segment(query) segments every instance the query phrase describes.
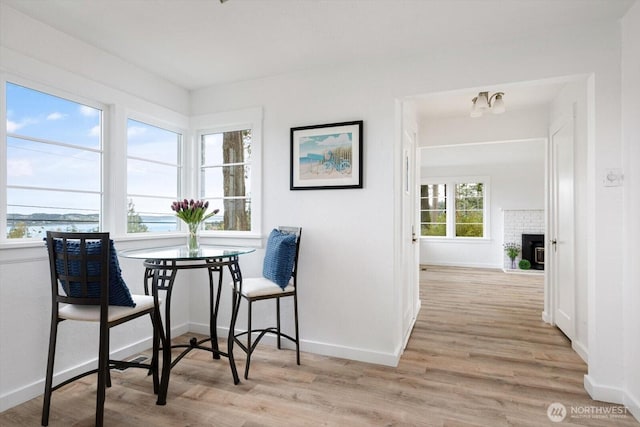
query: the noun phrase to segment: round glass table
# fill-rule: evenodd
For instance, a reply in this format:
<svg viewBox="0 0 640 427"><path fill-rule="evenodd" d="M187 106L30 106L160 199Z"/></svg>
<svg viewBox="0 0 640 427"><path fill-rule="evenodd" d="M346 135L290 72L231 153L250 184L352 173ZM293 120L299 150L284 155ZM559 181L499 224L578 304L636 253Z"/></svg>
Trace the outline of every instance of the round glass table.
<svg viewBox="0 0 640 427"><path fill-rule="evenodd" d="M238 384L239 380L233 355L233 333L240 303L240 293L242 277L238 260L239 256L253 252L255 248L245 247L200 245L197 252L188 250L185 244L180 246L158 247L119 251L118 255L123 257L143 260L145 268L144 279L145 294L154 296L157 302L161 291L166 293L163 301L165 305L164 322L158 322L163 330L154 335L154 350L162 343L162 371L157 404L162 405L166 404L166 400L171 369L190 351L198 349L212 352L214 360L222 356L228 358L234 382ZM171 298L176 275L179 270L206 268L209 276L210 328L209 336L203 339L191 338L188 344L179 344L171 345ZM225 266L229 269L234 286L230 324L226 352L220 350L217 335L217 318L223 278L223 270ZM176 358L172 359L172 348L184 349ZM217 272L217 288L214 278ZM209 341L211 346L204 346Z"/></svg>

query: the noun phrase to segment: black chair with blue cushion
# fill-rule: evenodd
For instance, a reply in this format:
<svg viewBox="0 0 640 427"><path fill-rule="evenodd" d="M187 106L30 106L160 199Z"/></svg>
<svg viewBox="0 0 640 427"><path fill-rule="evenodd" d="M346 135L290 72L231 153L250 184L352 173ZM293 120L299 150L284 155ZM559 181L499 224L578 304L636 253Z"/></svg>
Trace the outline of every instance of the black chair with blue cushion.
<svg viewBox="0 0 640 427"><path fill-rule="evenodd" d="M46 241L49 258L52 300L51 326L42 418L42 426L48 425L52 392L80 378L97 372L97 389L95 425L102 426L103 422L106 387L111 387L110 368L136 367L147 369L152 376L154 393L158 392L159 379L158 374L158 350L163 334L159 316L159 301L151 295L131 295L122 277L116 252L108 233L81 233L47 232ZM90 370L53 386L54 361L56 350L56 343L59 323L66 320L97 322L99 326L98 368ZM113 360L109 360L109 339L110 329L115 326L145 315L150 315L153 327L153 354L151 363L141 363Z"/></svg>
<svg viewBox="0 0 640 427"><path fill-rule="evenodd" d="M298 288L297 276L298 268L297 269L302 228L298 227L280 227L270 232L267 243L263 267L263 277L253 278L243 278L239 288L234 287L234 291L248 302L248 316L247 331L234 334L234 341L246 354L246 361L244 378L248 380L251 356L256 347L265 334L270 333L277 336L277 347L281 349L281 338L285 338L296 344L296 362L300 366L300 359L297 292ZM256 329L252 329L252 302L269 299L276 299L277 326ZM295 338L281 331L280 310L280 298L293 297ZM246 345L238 338L247 335ZM252 342L252 335L257 333L259 334Z"/></svg>

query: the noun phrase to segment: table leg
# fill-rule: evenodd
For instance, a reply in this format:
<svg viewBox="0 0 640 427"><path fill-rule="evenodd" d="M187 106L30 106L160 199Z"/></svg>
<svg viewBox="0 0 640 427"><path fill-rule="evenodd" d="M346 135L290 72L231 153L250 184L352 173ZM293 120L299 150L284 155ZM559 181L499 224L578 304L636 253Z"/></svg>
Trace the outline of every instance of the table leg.
<svg viewBox="0 0 640 427"><path fill-rule="evenodd" d="M208 271L209 275L210 299L210 337L213 351L212 354L214 359L220 359L219 348L217 337L217 317L221 292L223 271L221 267L209 267ZM213 272L218 272L218 285L217 294L214 298L214 285Z"/></svg>
<svg viewBox="0 0 640 427"><path fill-rule="evenodd" d="M227 348L229 361L234 381L236 385L240 382L237 371L233 353L233 349L235 341L235 326L239 310L241 298L241 283L242 279L237 259L228 265L234 284L234 288L232 298L232 310L229 328L228 341Z"/></svg>
<svg viewBox="0 0 640 427"><path fill-rule="evenodd" d="M165 337L160 313L157 287L153 286L149 287L149 281L153 282L154 272L152 269L146 267L144 275L144 287L145 295L151 295L154 299L154 310L151 316L153 328L152 349L152 367L150 372L153 376L153 386L154 394L158 395L160 383L159 379L160 375L159 356L160 343L165 343Z"/></svg>
<svg viewBox="0 0 640 427"><path fill-rule="evenodd" d="M163 285L162 289L166 291L165 310L165 317L164 321L165 327L164 340L162 348L162 370L159 393L158 394L157 405L165 405L168 389L172 361L171 342L171 298L173 285L176 273L176 269L172 269L168 285ZM154 292L158 292L160 288L158 284L160 278L161 270L157 268L154 272L153 285L154 283ZM161 318L159 322L163 322ZM163 281L166 279L164 276Z"/></svg>

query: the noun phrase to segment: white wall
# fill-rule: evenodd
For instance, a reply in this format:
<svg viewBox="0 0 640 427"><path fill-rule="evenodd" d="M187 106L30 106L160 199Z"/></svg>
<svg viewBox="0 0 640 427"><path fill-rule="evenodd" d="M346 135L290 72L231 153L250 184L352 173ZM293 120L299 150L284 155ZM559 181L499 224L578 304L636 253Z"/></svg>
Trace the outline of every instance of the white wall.
<svg viewBox="0 0 640 427"><path fill-rule="evenodd" d="M367 78L359 69L325 70L282 76L206 89L193 92L192 113L196 115L260 105L264 108L263 157L263 230L269 230L278 225L300 225L303 229L299 271L300 324L303 350L392 364L398 359L400 341L395 335L394 311L395 295L393 255L394 97L388 90L388 82L382 85L387 90L371 89L377 86L376 79ZM291 127L353 120L364 119L364 188L352 190L321 190L289 191L289 132ZM268 315L257 303L255 319ZM198 313L195 322L204 323L204 313ZM245 320L245 311L241 310L241 326ZM292 323L287 318L286 328Z"/></svg>
<svg viewBox="0 0 640 427"><path fill-rule="evenodd" d="M535 140L467 147L470 157L480 159L477 163L470 161L464 165L443 164L439 166L423 166L421 174L423 183L448 177L481 176L488 176L489 238L471 241L467 239L439 239L421 238L420 260L422 264L448 265L489 268L502 268L504 258L503 243L503 209L544 209L545 186L544 182L544 140ZM519 147L527 145L527 150L532 156L530 160L508 155L514 151L506 147ZM441 163L439 156L430 149L423 149L423 156L429 158L428 163L432 165ZM455 150L457 159L465 158L457 147L437 149L437 153ZM493 153L503 152L502 157L487 160L482 151Z"/></svg>
<svg viewBox="0 0 640 427"><path fill-rule="evenodd" d="M432 146L501 141L510 141L531 138L546 138L548 126L548 106L537 106L539 107L520 110L509 111L500 115L487 114L479 118L461 117L439 117L435 118L423 117L419 124L420 146Z"/></svg>
<svg viewBox="0 0 640 427"><path fill-rule="evenodd" d="M623 298L625 302L623 309L623 330L625 346L623 350L625 375L625 403L633 412L636 418L640 420L640 365L637 358L640 353L640 282L640 266L637 260L637 246L640 239L640 225L638 213L640 209L640 137L640 66L640 3L636 3L624 18L622 22L622 102L624 174L625 216L625 241L618 253L622 253L625 261Z"/></svg>
<svg viewBox="0 0 640 427"><path fill-rule="evenodd" d="M395 99L406 96L502 82L517 82L571 75L593 73L594 129L588 152L593 165L588 169L587 189L591 200L586 216L591 242L589 259L599 263L588 271L590 307L589 342L593 349L589 356L590 393L602 397L604 389L622 390L626 373L637 372L637 361L631 360L625 365L620 349L629 335L620 330L623 303L620 252L622 199L614 193L607 193L595 184L596 170L621 164L620 103L620 26L592 24L586 32L574 29L548 30L529 38L508 39L503 44L449 49L408 58L319 69L200 90L191 94L191 114L200 114L225 111L260 105L264 107L263 198L263 230L279 224L300 224L304 229L300 271L301 328L303 349L392 364L399 356L402 337L397 326L401 314L395 301L400 293L400 275L393 264L400 221L393 197L400 188L399 142L395 128ZM365 120L364 190L311 191L289 192L289 127L356 119ZM27 276L28 283L19 278L24 264L2 264L2 301L24 287L36 287L39 275ZM42 303L25 297L23 311L35 317L21 326L23 334L35 335L48 324L35 316ZM0 386L4 396L39 379L36 371L12 384ZM27 54L55 63L50 47L26 45ZM2 317L1 333L15 339L16 332L11 318ZM29 360L19 360L11 369L26 373L38 365ZM30 24L29 38L51 37L50 31ZM20 25L3 18L2 33L21 33ZM163 105L167 106L174 90L158 87ZM69 60L86 57L72 49L60 49ZM124 85L132 94L137 91L117 73L114 86ZM44 344L39 340L30 345L31 351L44 352ZM191 322L201 322L204 313L191 313ZM103 76L106 72L96 69L85 74ZM2 63L12 61L3 49ZM31 63L31 74L40 63ZM477 64L470 74L468 64ZM621 394L604 396L618 399ZM500 67L495 66L496 58L500 58ZM11 49L19 49L14 40ZM0 358L10 358L4 351Z"/></svg>

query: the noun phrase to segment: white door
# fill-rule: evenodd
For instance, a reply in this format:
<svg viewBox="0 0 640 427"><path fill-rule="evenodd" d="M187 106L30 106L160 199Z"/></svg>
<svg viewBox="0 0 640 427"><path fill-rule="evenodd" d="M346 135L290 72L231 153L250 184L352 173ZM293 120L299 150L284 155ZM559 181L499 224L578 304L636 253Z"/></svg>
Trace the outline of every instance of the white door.
<svg viewBox="0 0 640 427"><path fill-rule="evenodd" d="M551 129L551 190L552 194L551 203L551 233L550 237L551 265L550 275L552 296L552 306L554 322L569 339L573 339L575 331L575 305L574 218L574 122L572 114Z"/></svg>
<svg viewBox="0 0 640 427"><path fill-rule="evenodd" d="M415 136L410 130L403 130L403 156L402 209L402 267L403 271L402 290L402 327L404 343L406 345L415 320L418 295L418 284L419 254L418 250L419 240L418 231L416 227L416 204L417 196L416 191Z"/></svg>

